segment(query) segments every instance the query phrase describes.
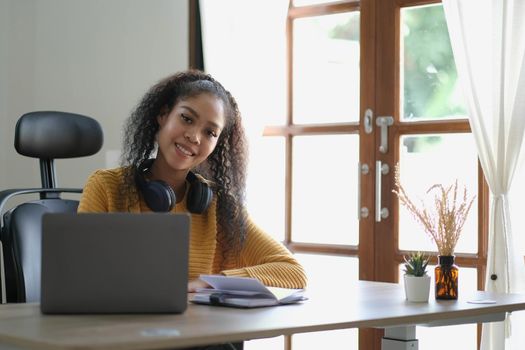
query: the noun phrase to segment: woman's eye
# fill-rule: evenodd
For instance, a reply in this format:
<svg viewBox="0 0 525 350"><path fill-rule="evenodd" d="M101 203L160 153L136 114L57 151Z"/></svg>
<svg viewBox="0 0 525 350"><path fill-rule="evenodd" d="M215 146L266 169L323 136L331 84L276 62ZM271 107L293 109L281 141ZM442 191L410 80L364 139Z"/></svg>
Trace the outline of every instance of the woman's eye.
<svg viewBox="0 0 525 350"><path fill-rule="evenodd" d="M217 137L217 133L214 131L210 130L209 132L208 130L208 135L211 137Z"/></svg>
<svg viewBox="0 0 525 350"><path fill-rule="evenodd" d="M191 123L192 122L191 118L183 114L180 115L182 120L187 123Z"/></svg>

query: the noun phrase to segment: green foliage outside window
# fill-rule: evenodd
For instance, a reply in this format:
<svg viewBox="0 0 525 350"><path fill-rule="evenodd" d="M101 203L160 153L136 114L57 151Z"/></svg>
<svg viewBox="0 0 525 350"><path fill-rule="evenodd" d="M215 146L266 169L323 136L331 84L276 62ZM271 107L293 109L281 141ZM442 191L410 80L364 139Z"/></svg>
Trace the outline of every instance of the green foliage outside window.
<svg viewBox="0 0 525 350"><path fill-rule="evenodd" d="M402 9L401 31L403 52L401 66L403 89L402 99L403 105L402 118L408 121L413 120L423 120L461 118L465 118L466 110L463 104L461 94L457 86L457 73L442 4L416 7ZM335 26L331 32L331 38L359 41L359 12L343 25ZM409 138L404 139L409 152L417 152L441 142L441 137L437 136Z"/></svg>
<svg viewBox="0 0 525 350"><path fill-rule="evenodd" d="M427 6L402 9L403 14L401 27L403 43L403 61L401 69L403 76L403 118L408 119L425 119L464 118L466 111L461 100L461 95L456 92L457 75L444 12L441 5ZM357 11L345 24L334 26L330 34L331 38L359 41L359 14Z"/></svg>
<svg viewBox="0 0 525 350"><path fill-rule="evenodd" d="M432 119L438 119L455 117L463 118L466 113L464 108L461 104L461 99L456 92L457 73L443 9L440 4L439 6L428 6L404 10L402 27L404 42L404 118L409 119L419 118Z"/></svg>

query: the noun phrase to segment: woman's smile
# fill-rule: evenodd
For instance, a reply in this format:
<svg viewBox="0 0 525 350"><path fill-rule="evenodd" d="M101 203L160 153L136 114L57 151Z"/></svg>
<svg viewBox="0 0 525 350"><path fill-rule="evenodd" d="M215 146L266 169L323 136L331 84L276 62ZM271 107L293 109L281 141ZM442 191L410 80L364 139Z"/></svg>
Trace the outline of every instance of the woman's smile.
<svg viewBox="0 0 525 350"><path fill-rule="evenodd" d="M176 143L175 146L177 150L185 156L190 157L197 155L195 154L197 153L188 148L184 146L179 143Z"/></svg>

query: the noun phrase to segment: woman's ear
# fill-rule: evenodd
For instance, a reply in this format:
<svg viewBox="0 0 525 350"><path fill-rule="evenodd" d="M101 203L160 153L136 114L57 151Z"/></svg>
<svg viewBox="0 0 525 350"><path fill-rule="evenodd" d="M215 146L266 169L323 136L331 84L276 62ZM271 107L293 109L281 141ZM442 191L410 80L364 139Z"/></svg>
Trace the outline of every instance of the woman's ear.
<svg viewBox="0 0 525 350"><path fill-rule="evenodd" d="M164 124L167 118L167 114L162 114L158 116L157 117L157 121L160 127L162 127Z"/></svg>
<svg viewBox="0 0 525 350"><path fill-rule="evenodd" d="M167 107L163 107L160 112L160 113L157 117L157 121L160 127L162 127L165 123L169 114L168 108Z"/></svg>

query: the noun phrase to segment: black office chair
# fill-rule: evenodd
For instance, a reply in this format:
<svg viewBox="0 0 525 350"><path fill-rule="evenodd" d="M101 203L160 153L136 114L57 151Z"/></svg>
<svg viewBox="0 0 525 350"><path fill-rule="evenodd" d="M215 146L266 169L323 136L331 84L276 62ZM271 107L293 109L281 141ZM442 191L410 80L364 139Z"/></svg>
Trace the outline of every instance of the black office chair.
<svg viewBox="0 0 525 350"><path fill-rule="evenodd" d="M40 300L41 248L41 223L42 215L47 212L76 212L79 200L64 199L60 198L60 193L82 193L82 188L56 188L54 158L72 158L93 155L101 149L103 142L103 134L100 124L92 118L77 114L49 111L27 113L22 116L16 124L14 146L18 153L28 157L39 158L42 188L12 189L0 191L0 241L1 245L0 258L3 252L3 266L0 265L2 281L2 302L35 302ZM39 199L23 203L3 213L6 202L13 197L27 194L39 194Z"/></svg>

